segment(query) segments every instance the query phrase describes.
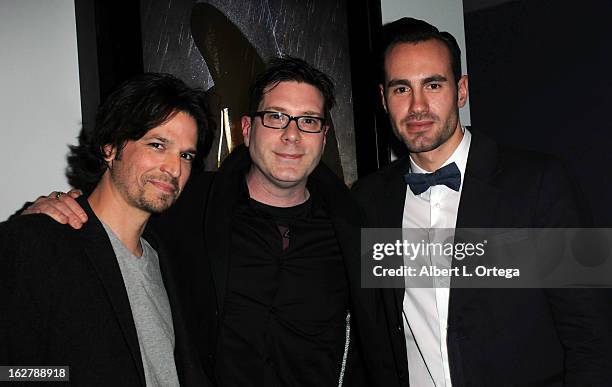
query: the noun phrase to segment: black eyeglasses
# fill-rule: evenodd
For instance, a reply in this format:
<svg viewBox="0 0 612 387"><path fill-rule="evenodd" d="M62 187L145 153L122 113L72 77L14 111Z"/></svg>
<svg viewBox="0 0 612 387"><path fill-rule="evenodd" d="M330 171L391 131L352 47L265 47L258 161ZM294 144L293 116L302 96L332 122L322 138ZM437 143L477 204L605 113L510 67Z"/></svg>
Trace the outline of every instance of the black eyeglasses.
<svg viewBox="0 0 612 387"><path fill-rule="evenodd" d="M264 126L269 128L278 129L285 129L291 121L296 121L298 129L303 132L310 133L319 133L324 130L325 119L320 117L312 116L292 116L284 113L272 111L258 111L253 114L254 117L260 117Z"/></svg>

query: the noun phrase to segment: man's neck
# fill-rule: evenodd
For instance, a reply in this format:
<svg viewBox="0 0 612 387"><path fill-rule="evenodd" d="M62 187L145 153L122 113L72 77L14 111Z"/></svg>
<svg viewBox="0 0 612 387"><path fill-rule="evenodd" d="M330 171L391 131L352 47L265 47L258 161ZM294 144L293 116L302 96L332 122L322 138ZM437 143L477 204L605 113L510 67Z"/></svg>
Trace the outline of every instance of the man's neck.
<svg viewBox="0 0 612 387"><path fill-rule="evenodd" d="M294 186L286 187L277 186L271 183L260 173L255 172L253 168L247 174L246 179L249 195L253 199L264 204L276 207L292 207L304 203L309 197L309 193L306 187L306 183L300 183Z"/></svg>
<svg viewBox="0 0 612 387"><path fill-rule="evenodd" d="M456 129L448 140L436 148L428 152L412 153L410 155L414 162L420 167L426 171L431 172L435 171L441 167L450 157L460 144L463 138L463 130L458 122Z"/></svg>
<svg viewBox="0 0 612 387"><path fill-rule="evenodd" d="M92 193L89 197L88 201L92 209L98 218L112 230L130 252L139 258L142 254L142 247L140 243L140 239L150 215L150 214L127 204L121 195L117 191L112 189L102 182L101 182Z"/></svg>

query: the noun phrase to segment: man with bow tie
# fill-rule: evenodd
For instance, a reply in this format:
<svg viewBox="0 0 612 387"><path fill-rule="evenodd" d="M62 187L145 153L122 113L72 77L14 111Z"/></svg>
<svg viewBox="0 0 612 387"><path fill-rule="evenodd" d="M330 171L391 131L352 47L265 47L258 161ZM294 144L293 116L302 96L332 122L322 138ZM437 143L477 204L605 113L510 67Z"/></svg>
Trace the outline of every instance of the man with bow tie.
<svg viewBox="0 0 612 387"><path fill-rule="evenodd" d="M380 89L383 104L395 134L408 147L409 155L357 183L353 189L366 212L370 227L393 228L442 229L505 227L570 227L578 225L578 217L564 170L554 161L541 155L507 150L477 131L472 132L460 124L458 111L466 102L468 95L468 78L461 74L459 48L453 36L419 20L404 18L383 26L383 80ZM384 305L385 328L389 333L388 351L381 351L381 364L396 373L396 385L425 387L525 385L543 386L580 385L609 385L609 322L604 298L598 291L590 289L521 289L413 288L408 284L404 289L382 289L380 301Z"/></svg>

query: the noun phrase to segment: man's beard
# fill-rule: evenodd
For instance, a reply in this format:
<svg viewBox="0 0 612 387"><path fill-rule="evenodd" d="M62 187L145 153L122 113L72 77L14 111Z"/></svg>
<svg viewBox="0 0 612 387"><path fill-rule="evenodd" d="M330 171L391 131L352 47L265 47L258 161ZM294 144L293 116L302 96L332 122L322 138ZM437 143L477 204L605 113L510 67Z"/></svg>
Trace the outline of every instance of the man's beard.
<svg viewBox="0 0 612 387"><path fill-rule="evenodd" d="M139 195L135 198L130 198L130 199L136 207L142 210L152 214L159 214L163 212L173 205L177 198L177 195L164 194L160 195L155 201L148 199L144 194L144 190L141 190Z"/></svg>
<svg viewBox="0 0 612 387"><path fill-rule="evenodd" d="M427 142L419 141L421 137L426 137L432 134L431 130L425 132L417 135L411 138L405 137L401 135L402 132L396 127L393 121L392 122L393 129L396 135L406 146L410 153L419 153L428 152L436 149L450 139L455 131L458 120L458 112L449 118L434 136L432 140ZM411 115L399 122L401 126L406 125L412 121L427 120L433 121L433 124L439 123L439 118L436 116L429 113L419 115ZM435 130L437 128L431 128Z"/></svg>
<svg viewBox="0 0 612 387"><path fill-rule="evenodd" d="M151 198L147 197L146 184L152 184L150 183L145 183L143 187L137 187L136 190L132 189L126 185L123 179L122 179L111 171L111 178L119 189L124 193L126 201L132 206L148 213L153 214L158 214L163 212L173 205L180 193L176 179L163 179L156 176L156 180L162 181L175 187L174 194L155 192L155 197ZM143 176L143 181L147 182L149 176Z"/></svg>

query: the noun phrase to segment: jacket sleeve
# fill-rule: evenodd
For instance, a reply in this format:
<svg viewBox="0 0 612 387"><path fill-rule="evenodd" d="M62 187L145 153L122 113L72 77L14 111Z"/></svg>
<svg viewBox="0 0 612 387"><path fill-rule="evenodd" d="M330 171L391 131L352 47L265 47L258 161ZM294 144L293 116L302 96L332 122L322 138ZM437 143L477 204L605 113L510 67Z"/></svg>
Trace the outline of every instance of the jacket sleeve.
<svg viewBox="0 0 612 387"><path fill-rule="evenodd" d="M608 386L612 378L612 308L612 289L583 288L579 289L563 288L565 289L545 289L548 298L557 331L565 351L565 370L564 381L566 386ZM539 211L538 216L542 227L568 227L575 228L583 226L583 220L579 213L574 194L567 174L561 163L551 159L542 173L540 194L538 206Z"/></svg>
<svg viewBox="0 0 612 387"><path fill-rule="evenodd" d="M55 275L53 266L48 264L48 260L40 259L46 252L44 243L40 243L35 237L37 228L33 227L39 222L29 222L34 218L30 218L16 226L11 221L0 224L0 311L0 343L0 364L7 365L27 364L28 360L36 359L44 345L46 325L51 307L56 296L56 291L51 284ZM34 215L38 218L43 217Z"/></svg>

